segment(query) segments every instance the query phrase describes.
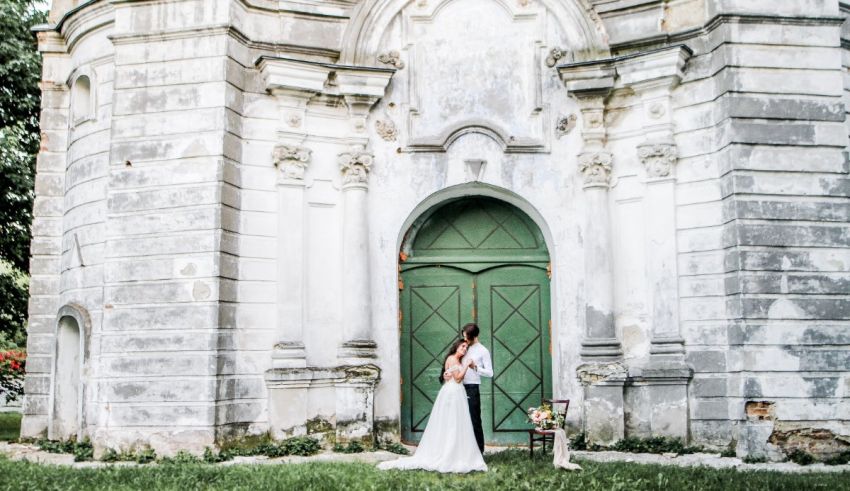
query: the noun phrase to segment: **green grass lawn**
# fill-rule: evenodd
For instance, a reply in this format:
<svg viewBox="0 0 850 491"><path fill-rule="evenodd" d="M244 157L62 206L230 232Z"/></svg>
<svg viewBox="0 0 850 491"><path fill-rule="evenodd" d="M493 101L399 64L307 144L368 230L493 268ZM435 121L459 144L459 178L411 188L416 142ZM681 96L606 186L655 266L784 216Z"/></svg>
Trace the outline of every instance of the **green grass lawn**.
<svg viewBox="0 0 850 491"><path fill-rule="evenodd" d="M367 464L317 463L282 465L248 465L216 466L205 464L175 464L138 467L110 467L98 469L76 469L8 461L0 456L0 489L32 490L51 489L141 489L148 490L161 489L192 490L196 489L253 490L277 489L294 491L303 489L356 491L377 489L443 490L548 490L552 489L585 490L633 490L648 489L674 491L686 489L703 490L792 490L827 489L831 491L850 489L850 474L784 474L768 472L741 473L733 470L689 469L620 463L600 464L580 461L584 471L571 473L554 469L548 458L530 461L522 451L508 451L487 457L491 472L468 475L445 475L423 472L398 471L382 472Z"/></svg>
<svg viewBox="0 0 850 491"><path fill-rule="evenodd" d="M0 412L0 441L18 440L20 434L21 414L12 412L13 413Z"/></svg>

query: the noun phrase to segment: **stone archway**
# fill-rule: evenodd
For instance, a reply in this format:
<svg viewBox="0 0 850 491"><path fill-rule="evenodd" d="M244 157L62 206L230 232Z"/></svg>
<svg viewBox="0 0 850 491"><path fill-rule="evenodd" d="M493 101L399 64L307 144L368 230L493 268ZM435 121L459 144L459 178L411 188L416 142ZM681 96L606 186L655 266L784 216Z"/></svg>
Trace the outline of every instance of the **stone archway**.
<svg viewBox="0 0 850 491"><path fill-rule="evenodd" d="M402 248L400 304L401 316L401 363L402 385L401 420L402 438L407 441L417 441L425 427L439 385L438 380L446 347L458 336L459 327L468 322L477 322L482 330L481 341L491 350L496 374L482 384L482 418L487 442L498 444L521 443L526 437L525 409L552 395L552 368L550 321L549 254L541 231L527 215L511 205L496 199L478 196L458 199L430 209L419 225L412 228Z"/></svg>
<svg viewBox="0 0 850 491"><path fill-rule="evenodd" d="M91 329L91 320L86 310L76 304L69 304L62 307L57 314L57 327L55 333L54 353L51 382L50 413L50 422L48 426L48 436L52 439L61 439L78 438L82 436L84 423L83 418L83 406L84 398L83 369L88 344L87 339Z"/></svg>

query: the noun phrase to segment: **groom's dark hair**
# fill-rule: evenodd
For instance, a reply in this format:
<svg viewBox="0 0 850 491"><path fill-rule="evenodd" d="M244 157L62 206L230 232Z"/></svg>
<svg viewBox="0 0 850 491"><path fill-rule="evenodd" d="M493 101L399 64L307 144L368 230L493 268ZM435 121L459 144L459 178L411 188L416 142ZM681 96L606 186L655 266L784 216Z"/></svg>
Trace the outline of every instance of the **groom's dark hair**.
<svg viewBox="0 0 850 491"><path fill-rule="evenodd" d="M480 330L477 324L473 323L468 323L462 328L462 332L465 338L469 340L472 340L478 337L480 333Z"/></svg>

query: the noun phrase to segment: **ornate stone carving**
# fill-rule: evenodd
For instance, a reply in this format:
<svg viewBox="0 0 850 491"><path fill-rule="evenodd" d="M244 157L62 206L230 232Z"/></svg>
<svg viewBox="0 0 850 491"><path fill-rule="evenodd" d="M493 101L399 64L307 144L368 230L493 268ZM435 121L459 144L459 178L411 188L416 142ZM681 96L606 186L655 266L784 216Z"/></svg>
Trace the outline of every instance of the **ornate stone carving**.
<svg viewBox="0 0 850 491"><path fill-rule="evenodd" d="M305 171L311 158L311 150L303 147L284 145L278 145L274 151L274 160L275 164L281 172L281 177L285 179L293 179L300 180L304 178Z"/></svg>
<svg viewBox="0 0 850 491"><path fill-rule="evenodd" d="M558 139L567 134L576 126L577 118L576 114L571 114L567 116L562 116L558 121L555 129L556 135Z"/></svg>
<svg viewBox="0 0 850 491"><path fill-rule="evenodd" d="M653 103L649 108L649 114L652 119L659 119L666 113L666 109L664 105L660 103Z"/></svg>
<svg viewBox="0 0 850 491"><path fill-rule="evenodd" d="M607 186L609 182L612 169L612 162L613 158L611 153L603 151L583 153L579 155L579 169L583 176L585 185L594 186L602 185Z"/></svg>
<svg viewBox="0 0 850 491"><path fill-rule="evenodd" d="M382 53L377 56L378 61L384 64L391 65L398 69L404 68L405 64L401 59L400 51L393 50L386 53Z"/></svg>
<svg viewBox="0 0 850 491"><path fill-rule="evenodd" d="M556 47L551 50L545 61L546 65L551 68L555 66L559 60L566 56L566 51L560 49Z"/></svg>
<svg viewBox="0 0 850 491"><path fill-rule="evenodd" d="M286 121L289 126L295 128L297 128L301 126L302 119L300 115L296 114L293 114L289 115Z"/></svg>
<svg viewBox="0 0 850 491"><path fill-rule="evenodd" d="M351 152L346 152L339 155L338 160L343 176L343 185L367 185L370 171L374 160L374 155L366 150L360 144L353 148Z"/></svg>
<svg viewBox="0 0 850 491"><path fill-rule="evenodd" d="M377 120L375 124L376 130L378 134L383 140L388 141L396 141L398 135L398 131L397 127L393 121L389 119L385 120Z"/></svg>
<svg viewBox="0 0 850 491"><path fill-rule="evenodd" d="M638 155L646 170L647 176L651 178L661 178L670 176L672 170L678 159L677 147L671 142L647 142L637 147Z"/></svg>

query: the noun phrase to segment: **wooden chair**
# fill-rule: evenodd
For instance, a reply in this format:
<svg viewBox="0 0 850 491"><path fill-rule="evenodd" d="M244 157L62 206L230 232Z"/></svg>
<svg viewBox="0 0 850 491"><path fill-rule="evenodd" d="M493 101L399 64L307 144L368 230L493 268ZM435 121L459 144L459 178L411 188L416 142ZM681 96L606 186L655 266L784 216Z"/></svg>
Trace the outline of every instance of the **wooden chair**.
<svg viewBox="0 0 850 491"><path fill-rule="evenodd" d="M529 447L530 457L533 457L534 453L534 446L539 443L545 455L547 442L550 442L551 446L554 447L554 430L545 430L534 428L529 430ZM552 408L553 412L556 412L566 417L570 401L568 400L548 399L544 399L542 403L549 404ZM564 407L562 412L558 410L556 404L563 404Z"/></svg>

